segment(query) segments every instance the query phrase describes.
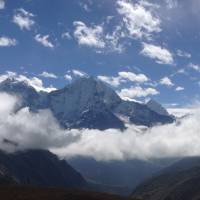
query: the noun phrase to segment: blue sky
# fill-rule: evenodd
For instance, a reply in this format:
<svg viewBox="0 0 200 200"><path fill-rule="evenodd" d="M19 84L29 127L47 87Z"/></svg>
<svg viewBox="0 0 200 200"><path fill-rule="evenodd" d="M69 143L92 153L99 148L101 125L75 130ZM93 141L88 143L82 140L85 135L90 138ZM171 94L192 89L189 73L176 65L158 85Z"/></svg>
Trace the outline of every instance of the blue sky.
<svg viewBox="0 0 200 200"><path fill-rule="evenodd" d="M38 90L51 90L62 87L77 78L83 76L91 75L105 82L115 89L122 98L141 101L152 98L168 106L184 106L199 100L200 72L200 4L199 0L165 0L161 1L133 0L75 0L71 1L65 0L0 0L0 22L1 26L0 33L0 82L11 75L21 80L25 80Z"/></svg>

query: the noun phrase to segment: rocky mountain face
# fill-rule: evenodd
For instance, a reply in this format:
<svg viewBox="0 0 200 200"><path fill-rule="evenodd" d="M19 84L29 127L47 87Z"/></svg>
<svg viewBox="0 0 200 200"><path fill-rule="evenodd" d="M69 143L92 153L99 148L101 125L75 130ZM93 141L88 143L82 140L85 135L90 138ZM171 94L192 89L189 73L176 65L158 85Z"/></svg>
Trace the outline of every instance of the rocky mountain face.
<svg viewBox="0 0 200 200"><path fill-rule="evenodd" d="M135 102L125 101L120 98L116 93L116 92L102 82L91 77L84 77L61 89L48 93L38 93L35 89L24 82L20 82L13 79L8 79L0 83L0 91L18 95L21 99L21 104L19 109L26 106L30 108L31 111L36 112L40 109L50 109L57 120L64 128L84 128L106 130L104 129L114 128L123 130L125 128L125 124L122 119L123 117L127 118L129 122L137 125L152 126L156 124L164 124L173 122L174 118L167 113L159 104L154 103L154 105L150 104L140 104ZM158 108L156 110L156 104Z"/></svg>
<svg viewBox="0 0 200 200"><path fill-rule="evenodd" d="M196 200L200 198L200 157L192 157L190 158L185 158L175 163L169 167L163 170L159 173L153 177L143 183L136 188L132 195L133 196L141 197L145 200L188 200L188 199L192 200Z"/></svg>
<svg viewBox="0 0 200 200"><path fill-rule="evenodd" d="M15 180L15 179L8 171L4 166L0 164L0 186L3 185L15 185L17 184L17 180Z"/></svg>
<svg viewBox="0 0 200 200"><path fill-rule="evenodd" d="M150 100L146 103L146 104L148 108L157 113L164 116L169 116L169 114L165 108L160 104L154 100L152 99Z"/></svg>
<svg viewBox="0 0 200 200"><path fill-rule="evenodd" d="M28 150L20 152L12 153L6 153L2 151L0 153L0 164L2 170L0 172L0 183L2 179L2 185L14 184L15 183L19 185L34 186L57 187L83 187L87 185L87 184L83 177L75 170L64 160L60 160L53 154L48 151L42 150Z"/></svg>

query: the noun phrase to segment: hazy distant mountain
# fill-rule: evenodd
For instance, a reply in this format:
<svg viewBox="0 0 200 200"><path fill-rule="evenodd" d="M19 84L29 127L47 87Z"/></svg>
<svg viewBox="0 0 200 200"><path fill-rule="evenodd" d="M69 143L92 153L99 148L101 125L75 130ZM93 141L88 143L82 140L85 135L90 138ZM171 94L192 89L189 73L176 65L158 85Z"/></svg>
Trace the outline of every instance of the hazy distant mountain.
<svg viewBox="0 0 200 200"><path fill-rule="evenodd" d="M171 166L163 170L158 174L137 187L135 191L133 192L133 196L139 196L146 200L195 200L200 199L200 189L199 191L200 185L200 157L193 157L191 158L186 158L181 160L177 162Z"/></svg>
<svg viewBox="0 0 200 200"><path fill-rule="evenodd" d="M10 154L0 151L0 165L4 167L9 175L9 177L13 177L19 185L41 186L68 187L83 187L87 185L87 184L83 177L75 170L64 160L60 160L53 154L48 151L42 150L28 150L26 151L18 152ZM6 176L2 176L6 178ZM1 181L1 176L0 179Z"/></svg>
<svg viewBox="0 0 200 200"><path fill-rule="evenodd" d="M61 89L48 93L38 93L35 89L24 82L20 82L14 79L8 79L0 83L0 91L8 92L9 93L19 95L22 101L21 107L27 106L30 107L31 111L36 111L39 109L50 109L60 124L66 128L81 128L100 129L102 130L110 128L125 129L125 124L122 119L124 117L128 119L130 123L138 125L152 126L159 123L164 124L173 122L174 118L170 115L166 115L167 111L159 105L157 109L150 109L148 105L122 100L116 93L116 92L102 82L91 77L84 77Z"/></svg>
<svg viewBox="0 0 200 200"><path fill-rule="evenodd" d="M68 160L71 166L82 174L87 181L92 182L98 184L107 186L107 190L104 187L104 191L108 191L112 189L112 193L113 192L120 194L127 195L131 193L135 187L143 181L162 169L161 165L151 162L134 159L135 160L117 161L97 161L90 158L79 157L73 158Z"/></svg>

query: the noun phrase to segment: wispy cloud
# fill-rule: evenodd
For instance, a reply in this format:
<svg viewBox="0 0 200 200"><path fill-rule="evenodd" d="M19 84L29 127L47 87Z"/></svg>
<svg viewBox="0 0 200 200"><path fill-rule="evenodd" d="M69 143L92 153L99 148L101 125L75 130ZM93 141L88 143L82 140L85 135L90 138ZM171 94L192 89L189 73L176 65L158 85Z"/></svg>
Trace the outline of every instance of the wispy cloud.
<svg viewBox="0 0 200 200"><path fill-rule="evenodd" d="M177 55L180 57L191 58L192 57L190 53L182 51L183 50L178 49L177 51Z"/></svg>
<svg viewBox="0 0 200 200"><path fill-rule="evenodd" d="M136 74L132 72L126 71L120 71L122 72L118 72L118 76L105 76L99 75L98 78L100 80L107 83L108 84L109 84L114 87L117 87L121 85L121 83L124 83L128 81L138 83L143 83L148 81L149 79L146 75L142 74Z"/></svg>
<svg viewBox="0 0 200 200"><path fill-rule="evenodd" d="M57 75L53 74L55 73L46 72L48 71L44 71L39 75L46 78L50 78L57 79L58 78Z"/></svg>
<svg viewBox="0 0 200 200"><path fill-rule="evenodd" d="M158 46L151 44L143 43L143 48L141 52L141 54L155 60L158 64L168 64L170 65L174 63L174 61L172 53L167 49L160 46Z"/></svg>
<svg viewBox="0 0 200 200"><path fill-rule="evenodd" d="M103 27L98 25L99 26L95 26L89 27L84 23L80 21L76 21L73 23L75 27L74 36L77 40L80 45L83 45L91 47L100 48L100 49L105 47L105 43L102 38L103 36Z"/></svg>
<svg viewBox="0 0 200 200"><path fill-rule="evenodd" d="M73 79L71 75L67 74L64 75L65 80L69 81L73 81L71 80Z"/></svg>
<svg viewBox="0 0 200 200"><path fill-rule="evenodd" d="M173 9L177 7L178 5L178 1L176 0L165 0L166 4L168 9Z"/></svg>
<svg viewBox="0 0 200 200"><path fill-rule="evenodd" d="M171 80L171 79L167 77L163 77L160 81L159 83L162 85L166 85L166 86L170 87L174 86L174 84Z"/></svg>
<svg viewBox="0 0 200 200"><path fill-rule="evenodd" d="M35 37L35 40L39 43L43 45L45 47L53 49L54 48L54 44L50 41L49 40L49 35L46 35L42 36L39 34L38 33Z"/></svg>
<svg viewBox="0 0 200 200"><path fill-rule="evenodd" d="M72 70L73 75L81 77L87 76L87 74L85 72L75 69Z"/></svg>
<svg viewBox="0 0 200 200"><path fill-rule="evenodd" d="M192 63L191 62L188 66L189 68L194 70L198 72L200 72L200 65Z"/></svg>
<svg viewBox="0 0 200 200"><path fill-rule="evenodd" d="M125 88L119 91L118 92L119 96L123 99L128 100L135 100L135 98L139 98L144 97L157 95L159 94L159 90L158 92L155 88L143 88L139 86L134 87L126 88Z"/></svg>
<svg viewBox="0 0 200 200"><path fill-rule="evenodd" d="M66 32L62 33L61 37L64 39L68 39L68 40L72 39L72 37L70 33L69 32Z"/></svg>
<svg viewBox="0 0 200 200"><path fill-rule="evenodd" d="M17 40L12 38L4 37L0 37L0 47L8 47L17 45Z"/></svg>
<svg viewBox="0 0 200 200"><path fill-rule="evenodd" d="M181 91L185 90L185 88L180 86L178 86L178 88L177 86L175 90L177 91Z"/></svg>
<svg viewBox="0 0 200 200"><path fill-rule="evenodd" d="M117 10L119 14L123 17L123 21L127 30L128 30L130 36L134 38L140 38L140 39L144 37L147 38L151 38L152 34L155 33L161 32L161 22L159 18L153 14L150 10L145 7L144 1L143 0L143 4L135 3L131 3L130 1L118 0L117 3ZM147 7L150 5L149 3Z"/></svg>
<svg viewBox="0 0 200 200"><path fill-rule="evenodd" d="M16 11L16 12L14 16L13 17L13 22L21 28L19 29L25 30L23 29L30 30L31 30L32 26L36 23L35 22L33 19L34 15L30 12L27 11L22 8L21 8L17 10Z"/></svg>
<svg viewBox="0 0 200 200"><path fill-rule="evenodd" d="M99 75L97 78L102 81L114 87L117 87L121 84L122 80L120 77L112 77Z"/></svg>
<svg viewBox="0 0 200 200"><path fill-rule="evenodd" d="M5 7L5 1L4 0L0 0L0 9L4 9Z"/></svg>
<svg viewBox="0 0 200 200"><path fill-rule="evenodd" d="M122 37L122 27L120 26L116 26L111 33L105 31L104 28L104 23L103 23L99 25L95 25L87 26L84 22L78 21L73 22L75 28L74 32L74 36L77 41L79 45L91 47L95 48L97 53L104 53L113 52L122 53L124 50L124 45L120 43L120 41Z"/></svg>

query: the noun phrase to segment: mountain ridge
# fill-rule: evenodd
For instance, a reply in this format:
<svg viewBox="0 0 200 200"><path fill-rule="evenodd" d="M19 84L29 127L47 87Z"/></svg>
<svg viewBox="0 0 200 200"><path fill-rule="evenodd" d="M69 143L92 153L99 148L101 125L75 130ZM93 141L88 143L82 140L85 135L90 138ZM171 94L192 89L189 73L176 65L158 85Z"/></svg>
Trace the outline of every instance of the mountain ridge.
<svg viewBox="0 0 200 200"><path fill-rule="evenodd" d="M162 170L149 179L148 179L141 184L137 186L132 195L134 197L140 197L145 200L188 200L188 199L192 200L196 200L200 198L200 193L199 189L200 183L200 157L187 157L182 159L181 159L168 167Z"/></svg>
<svg viewBox="0 0 200 200"><path fill-rule="evenodd" d="M9 180L11 182L3 182L2 185L15 185L15 183L18 185L34 186L57 187L83 187L87 186L87 183L80 173L74 169L64 160L60 160L58 157L47 150L33 150L29 149L29 150L20 151L12 153L8 153L0 150L0 163L1 167L6 172L1 175L5 180Z"/></svg>
<svg viewBox="0 0 200 200"><path fill-rule="evenodd" d="M62 88L48 93L38 92L32 87L24 82L20 82L13 79L8 79L0 83L0 91L12 94L16 94L21 97L22 103L21 107L29 107L31 111L36 112L41 109L50 109L55 117L62 127L70 129L71 128L84 128L105 130L106 129L113 128L122 130L125 129L125 122L118 116L123 116L127 117L129 122L137 125L148 126L148 127L160 124L172 123L175 119L169 115L162 115L147 107L147 105L129 101L122 100L114 90L99 80L92 77L83 77Z"/></svg>

